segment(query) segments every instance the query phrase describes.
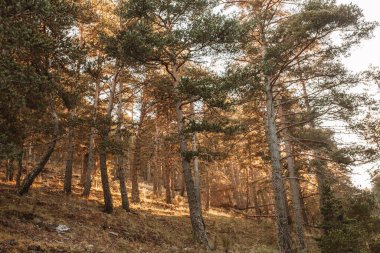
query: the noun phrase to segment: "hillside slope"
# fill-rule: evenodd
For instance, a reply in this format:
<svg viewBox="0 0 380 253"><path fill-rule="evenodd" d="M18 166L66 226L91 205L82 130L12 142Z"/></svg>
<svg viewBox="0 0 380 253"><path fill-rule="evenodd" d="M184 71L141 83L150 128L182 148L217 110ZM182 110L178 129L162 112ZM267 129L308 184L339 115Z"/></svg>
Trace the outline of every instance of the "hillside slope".
<svg viewBox="0 0 380 253"><path fill-rule="evenodd" d="M126 213L120 206L120 195L114 194L115 212L111 215L102 212L102 192L94 188L89 200L80 197L81 189L76 185L73 195L67 196L63 193L60 181L51 176L47 179L35 183L29 194L20 198L15 192L14 183L0 183L0 252L158 252L204 252L194 242L192 237L190 221L184 198L177 197L173 205L166 204L159 197L155 197L147 188L143 189L143 202L139 205L132 205L132 213ZM212 209L204 214L210 240L215 244L216 252L277 252L274 225L273 221L268 220L260 221L248 219L225 211ZM66 232L57 232L59 224L63 228L69 228Z"/></svg>

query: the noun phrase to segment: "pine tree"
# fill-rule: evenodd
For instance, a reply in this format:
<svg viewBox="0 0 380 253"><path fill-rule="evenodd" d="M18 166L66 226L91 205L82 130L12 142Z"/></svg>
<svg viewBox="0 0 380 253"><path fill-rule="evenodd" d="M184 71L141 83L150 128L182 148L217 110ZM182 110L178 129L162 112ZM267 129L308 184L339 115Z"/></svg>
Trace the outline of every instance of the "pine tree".
<svg viewBox="0 0 380 253"><path fill-rule="evenodd" d="M190 102L178 92L183 74L182 67L205 53L209 53L213 50L219 51L223 49L227 42L234 42L234 35L235 21L218 14L213 14L216 1L175 1L146 0L142 1L130 1L120 5L119 14L124 21L125 27L115 39L121 46L123 53L122 60L134 60L146 66L158 66L163 67L170 78L174 97L180 150L182 155L182 166L185 178L191 218L195 238L202 244L208 246L208 241L200 205L196 196L195 188L191 170L186 137L184 133L185 121L183 106Z"/></svg>
<svg viewBox="0 0 380 253"><path fill-rule="evenodd" d="M355 5L338 5L333 1L327 1L313 0L315 1L295 2L299 7L293 10L289 8L292 2L286 1L251 1L243 5L248 11L251 16L244 16L256 23L250 34L250 40L245 49L247 53L246 59L249 64L253 64L258 70L258 74L263 93L266 101L266 122L268 146L271 154L273 187L275 192L278 238L280 252L293 252L289 227L287 223L285 187L282 178L282 170L278 131L278 127L276 123L276 99L282 92L289 74L300 62L304 63L311 59L330 59L344 53L362 39L368 37L374 28L374 24L363 21L361 12ZM327 38L335 31L342 31L344 38L339 46L332 44ZM298 232L301 248L305 249L302 230ZM296 220L298 228L302 227L302 221Z"/></svg>

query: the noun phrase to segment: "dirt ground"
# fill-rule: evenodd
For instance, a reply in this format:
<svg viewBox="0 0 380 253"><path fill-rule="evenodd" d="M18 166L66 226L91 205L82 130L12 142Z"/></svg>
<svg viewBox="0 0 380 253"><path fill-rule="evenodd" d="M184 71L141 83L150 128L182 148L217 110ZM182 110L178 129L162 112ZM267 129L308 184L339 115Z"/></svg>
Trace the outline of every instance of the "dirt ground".
<svg viewBox="0 0 380 253"><path fill-rule="evenodd" d="M93 189L89 199L85 199L80 196L81 188L75 186L72 196L66 196L62 191L62 184L50 175L49 180L41 180L35 183L28 194L21 197L16 194L14 182L6 183L0 182L0 252L130 252L204 252L193 240L191 226L185 199L177 196L171 205L164 203L163 199L155 196L147 189L142 190L143 199L141 204L131 206L133 212L127 213L120 206L120 195L114 194L114 203L116 207L113 214L102 213L102 192L98 189ZM215 247L217 252L239 252L262 253L277 252L276 248L275 225L272 220L254 220L222 210L212 209L204 213L205 220L210 240ZM70 230L63 232L57 232L58 225Z"/></svg>

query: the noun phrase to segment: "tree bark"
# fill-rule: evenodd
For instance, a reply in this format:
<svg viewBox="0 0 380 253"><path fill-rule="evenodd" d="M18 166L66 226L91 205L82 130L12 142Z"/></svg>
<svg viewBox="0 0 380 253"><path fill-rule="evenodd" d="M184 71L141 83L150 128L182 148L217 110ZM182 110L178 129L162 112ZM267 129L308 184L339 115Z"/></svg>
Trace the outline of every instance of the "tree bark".
<svg viewBox="0 0 380 253"><path fill-rule="evenodd" d="M296 232L300 248L303 252L307 251L305 241L303 212L301 204L300 191L300 187L298 179L298 174L295 167L295 163L292 148L290 137L289 138L290 134L287 128L287 123L282 106L279 105L278 113L280 118L284 144L285 144L285 151L288 168L290 184L292 200L293 205L295 222Z"/></svg>
<svg viewBox="0 0 380 253"><path fill-rule="evenodd" d="M23 195L27 193L36 178L41 172L44 168L46 164L49 160L55 148L57 142L58 132L59 131L58 124L59 124L57 115L54 111L52 114L54 122L54 128L53 139L51 143L49 145L48 149L45 154L35 168L29 173L28 173L23 181L21 186L18 192L19 195Z"/></svg>
<svg viewBox="0 0 380 253"><path fill-rule="evenodd" d="M260 215L263 213L262 212L259 206L258 192L257 181L259 177L257 169L253 169L250 165L248 170L249 170L248 174L251 175L252 175L253 179L252 185L248 185L251 187L252 195L251 193L252 198L252 201L255 207L255 215ZM249 164L251 165L253 164L252 153L252 145L251 140L248 140L248 146ZM249 184L249 179L248 182Z"/></svg>
<svg viewBox="0 0 380 253"><path fill-rule="evenodd" d="M139 186L138 175L140 170L141 160L141 141L140 130L138 130L135 140L133 160L133 163L131 169L131 173L132 193L132 202L135 203L140 203L140 197Z"/></svg>
<svg viewBox="0 0 380 253"><path fill-rule="evenodd" d="M145 120L146 112L146 101L145 96L143 90L143 94L141 96L141 110L137 131L135 141L134 154L133 158L133 162L131 170L132 194L132 202L135 203L140 203L140 197L138 177L141 167L141 151L142 145L141 141L142 137L143 125Z"/></svg>
<svg viewBox="0 0 380 253"><path fill-rule="evenodd" d="M113 211L113 204L112 197L110 189L109 182L107 167L107 155L106 146L108 142L108 131L104 131L101 136L102 141L100 145L99 146L99 156L100 168L102 185L104 200L105 207L104 211L107 213L112 213Z"/></svg>
<svg viewBox="0 0 380 253"><path fill-rule="evenodd" d="M125 181L125 169L122 161L119 161L119 167L118 171L119 183L120 190L122 203L122 208L128 212L130 211L130 207L129 202L127 189Z"/></svg>
<svg viewBox="0 0 380 253"><path fill-rule="evenodd" d="M200 184L199 165L199 161L198 156L194 156L193 162L194 168L194 183L195 187L196 195L198 199L199 204L202 205L200 191ZM193 135L192 150L194 153L194 154L198 151L197 148L197 137L195 132Z"/></svg>
<svg viewBox="0 0 380 253"><path fill-rule="evenodd" d="M8 162L6 172L6 181L13 181L14 173L14 159L12 159L8 160Z"/></svg>
<svg viewBox="0 0 380 253"><path fill-rule="evenodd" d="M272 173L272 180L274 192L275 200L276 221L277 227L277 233L279 248L281 253L289 253L293 252L292 247L291 239L290 230L288 222L287 207L287 202L284 184L282 177L282 170L280 153L279 142L277 134L277 129L275 119L275 109L271 83L268 79L266 82L266 117L267 137L268 145L271 157Z"/></svg>
<svg viewBox="0 0 380 253"><path fill-rule="evenodd" d="M202 216L200 204L198 200L193 178L190 164L190 160L188 156L189 151L187 145L186 137L184 131L184 120L185 120L182 109L182 101L178 100L175 106L176 113L179 142L182 163L182 167L185 181L191 221L194 235L197 241L203 245L209 247L205 224ZM178 88L178 82L179 78L177 74L177 67L173 65L172 75L174 79L174 88Z"/></svg>
<svg viewBox="0 0 380 253"><path fill-rule="evenodd" d="M151 183L152 179L151 181L151 172L152 174L151 169L151 161L148 161L146 175L146 181L150 183Z"/></svg>
<svg viewBox="0 0 380 253"><path fill-rule="evenodd" d="M172 202L171 185L171 169L170 165L168 161L168 157L166 157L164 172L165 180L164 179L165 185L165 199L167 204L171 204Z"/></svg>
<svg viewBox="0 0 380 253"><path fill-rule="evenodd" d="M16 188L18 189L20 186L22 173L23 171L23 166L22 162L23 158L23 152L21 152L17 158L18 168L16 176Z"/></svg>
<svg viewBox="0 0 380 253"><path fill-rule="evenodd" d="M261 201L260 202L260 206L263 207L264 211L263 213L267 215L269 214L269 207L268 203L267 198L264 192L265 189L261 189L258 193L258 197L259 197Z"/></svg>
<svg viewBox="0 0 380 253"><path fill-rule="evenodd" d="M130 211L130 208L128 196L127 189L125 181L125 177L124 158L124 153L122 150L121 153L117 155L117 175L119 180L119 184L121 196L122 204L122 208L128 212ZM118 112L117 139L120 145L123 141L121 125L122 126L123 117L122 108L123 107L122 96L123 85L121 81L119 84L119 93Z"/></svg>
<svg viewBox="0 0 380 253"><path fill-rule="evenodd" d="M93 118L93 126L91 127L89 140L88 153L88 158L87 167L85 171L86 172L85 176L84 187L83 191L82 196L87 197L85 198L89 197L92 184L92 176L93 170L95 166L95 143L96 129L95 125L97 120L97 114L99 99L99 92L100 80L98 79L96 83L96 87L94 99Z"/></svg>
<svg viewBox="0 0 380 253"><path fill-rule="evenodd" d="M64 192L67 194L71 194L72 190L72 177L74 149L74 127L73 123L75 116L75 111L71 110L73 111L70 111L70 122L68 138L67 157L65 172L64 185Z"/></svg>
<svg viewBox="0 0 380 253"><path fill-rule="evenodd" d="M118 77L123 67L119 67L116 72L111 87L106 116L104 126L102 126L101 135L101 145L99 145L99 158L101 177L102 185L104 200L105 207L104 211L107 213L113 213L113 205L112 196L109 184L108 170L107 165L107 145L109 141L109 134L111 127L112 120L111 116L114 104L114 100L116 91L116 87L118 82Z"/></svg>
<svg viewBox="0 0 380 253"><path fill-rule="evenodd" d="M262 212L259 206L260 205L259 202L258 198L257 183L255 180L253 183L252 181L252 197L253 203L255 207L255 215L261 215L262 213ZM255 169L249 168L250 172L250 174L253 174L253 178L256 180L258 177Z"/></svg>
<svg viewBox="0 0 380 253"><path fill-rule="evenodd" d="M206 186L205 203L205 209L207 212L210 208L210 184L211 186L210 182L209 171L207 167L206 168Z"/></svg>
<svg viewBox="0 0 380 253"><path fill-rule="evenodd" d="M155 147L154 163L153 166L153 191L155 195L158 195L160 191L159 173L159 169L158 152L159 147L158 146L159 144L156 140Z"/></svg>
<svg viewBox="0 0 380 253"><path fill-rule="evenodd" d="M159 160L158 162L159 156L159 146L160 148L159 129L157 124L157 120L156 118L155 125L155 136L154 145L153 164L153 192L156 197L159 193Z"/></svg>
<svg viewBox="0 0 380 253"><path fill-rule="evenodd" d="M186 191L185 182L184 175L185 174L181 173L181 183L180 196L184 197L185 195L185 189Z"/></svg>
<svg viewBox="0 0 380 253"><path fill-rule="evenodd" d="M87 152L84 154L82 154L82 168L80 184L83 186L84 186L86 179L87 170L88 166L89 155Z"/></svg>
<svg viewBox="0 0 380 253"><path fill-rule="evenodd" d="M257 190L256 183L253 183L252 186L252 194L253 202L255 206L255 214L257 215L261 215L262 213L260 208L259 205Z"/></svg>

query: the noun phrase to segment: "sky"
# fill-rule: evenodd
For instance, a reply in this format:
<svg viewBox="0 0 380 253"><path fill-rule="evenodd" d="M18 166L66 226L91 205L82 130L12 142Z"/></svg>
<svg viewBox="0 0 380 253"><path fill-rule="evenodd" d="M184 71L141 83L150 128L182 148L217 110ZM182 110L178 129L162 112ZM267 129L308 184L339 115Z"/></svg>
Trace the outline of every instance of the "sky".
<svg viewBox="0 0 380 253"><path fill-rule="evenodd" d="M359 71L367 69L371 65L380 67L380 27L375 30L373 39L368 40L364 41L360 46L353 49L350 56L342 60L348 68L354 71ZM380 7L380 1L376 0L337 0L338 3L353 3L359 6L363 11L364 15L368 21L376 21L380 23L380 17L379 13ZM368 170L375 166L379 166L379 164L369 164L365 165L359 166L353 168L352 180L355 185L361 188L371 188L371 180L369 175ZM374 85L370 88L369 92L374 93L370 95L380 94L380 90L378 86ZM343 141L345 139L352 142L351 136L345 138L343 137ZM380 97L379 95L376 97Z"/></svg>
<svg viewBox="0 0 380 253"><path fill-rule="evenodd" d="M374 34L374 38L370 40L364 41L359 48L355 48L352 52L352 55L344 61L348 67L354 70L358 71L366 69L370 64L377 66L380 66L380 49L379 51L380 43L380 28L377 28ZM338 3L353 3L357 5L362 9L365 16L368 21L376 21L380 22L380 17L379 13L380 9L380 1L376 0L337 0Z"/></svg>

